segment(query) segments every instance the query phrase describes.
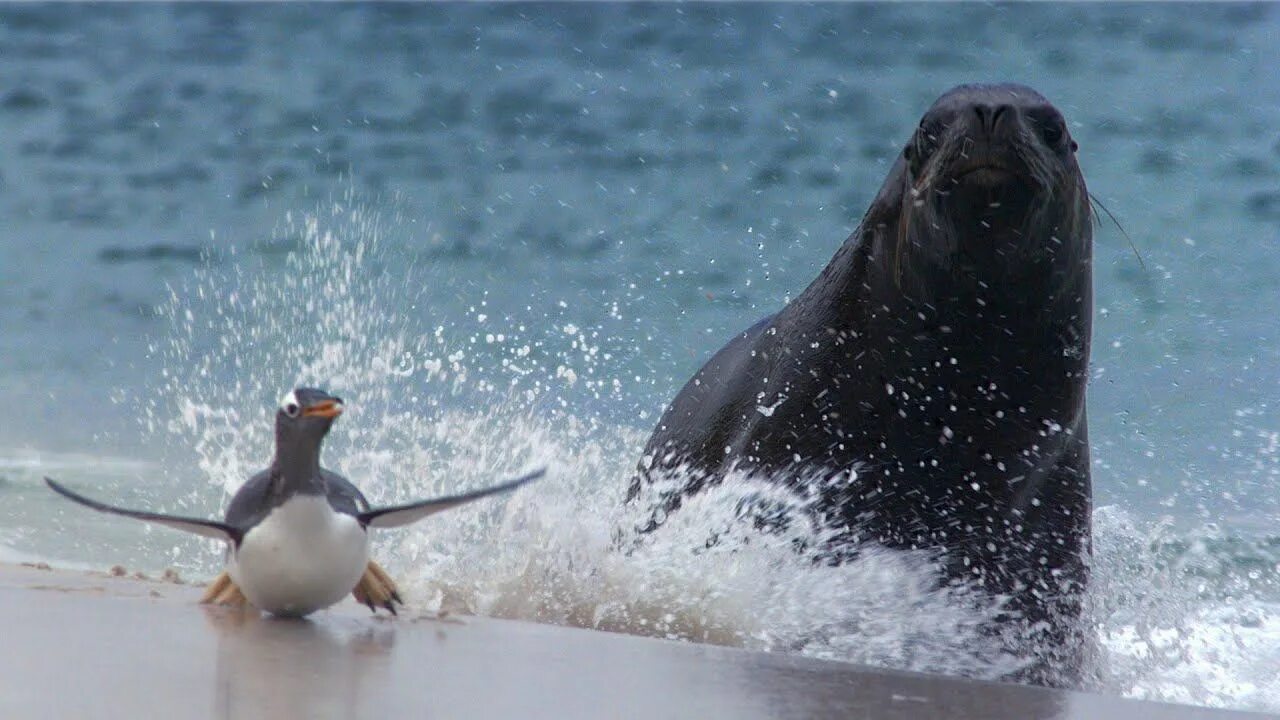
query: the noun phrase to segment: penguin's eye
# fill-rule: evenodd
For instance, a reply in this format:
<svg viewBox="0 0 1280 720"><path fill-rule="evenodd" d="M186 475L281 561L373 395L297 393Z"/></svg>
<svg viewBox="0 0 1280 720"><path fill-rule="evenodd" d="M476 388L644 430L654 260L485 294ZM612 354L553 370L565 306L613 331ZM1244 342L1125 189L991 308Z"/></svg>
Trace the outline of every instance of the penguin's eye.
<svg viewBox="0 0 1280 720"><path fill-rule="evenodd" d="M301 407L297 400L295 393L291 391L282 400L280 406L281 410L289 417L294 418L300 414Z"/></svg>

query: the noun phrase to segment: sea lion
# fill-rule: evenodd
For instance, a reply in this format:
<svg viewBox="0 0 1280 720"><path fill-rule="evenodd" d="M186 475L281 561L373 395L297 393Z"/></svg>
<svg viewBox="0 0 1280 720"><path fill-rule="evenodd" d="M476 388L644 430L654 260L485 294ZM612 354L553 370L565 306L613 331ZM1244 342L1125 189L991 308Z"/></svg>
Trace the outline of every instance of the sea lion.
<svg viewBox="0 0 1280 720"><path fill-rule="evenodd" d="M659 420L628 493L629 501L660 474L687 478L679 489L662 494L643 531L655 530L687 497L737 467L813 492L813 516L831 532L826 557L847 558L863 543L937 550L947 578L1009 597L1007 614L1043 631L1029 652L1035 665L1019 678L1052 685L1072 682L1082 660L1078 622L1090 548L1091 487L1086 402L1092 307L1092 214L1074 143L1061 112L1034 89L1017 84L962 85L943 94L924 115L859 225L814 282L789 304L732 339L687 383Z"/></svg>

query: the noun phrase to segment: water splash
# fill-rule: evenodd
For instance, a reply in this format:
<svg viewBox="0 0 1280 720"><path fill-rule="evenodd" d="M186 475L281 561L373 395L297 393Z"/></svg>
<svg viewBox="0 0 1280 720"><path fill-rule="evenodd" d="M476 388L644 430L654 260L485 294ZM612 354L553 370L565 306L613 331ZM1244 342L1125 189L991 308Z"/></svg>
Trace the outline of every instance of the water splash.
<svg viewBox="0 0 1280 720"><path fill-rule="evenodd" d="M1099 507L1095 513L1095 558L1090 597L1103 651L1095 687L1137 698L1213 706L1273 711L1280 706L1280 682L1273 669L1280 664L1280 546L1277 541L1241 541L1212 526L1189 533L1175 528L1167 518L1142 523L1121 508Z"/></svg>
<svg viewBox="0 0 1280 720"><path fill-rule="evenodd" d="M524 494L511 502L486 536L454 544L475 526L470 518L455 516L396 545L398 558L410 567L408 584L431 608L758 649L971 676L999 677L1021 666L995 640L982 635L981 628L999 609L994 602L959 589L939 590L930 555L869 549L856 561L837 567L807 560L795 548L820 545L824 534L801 522L775 533L761 534L744 506L760 502L803 516L807 501L766 480L741 473L691 498L655 534L634 535L661 493L683 483L678 469L667 480L645 485L637 501L624 507L618 497L633 468L610 453L573 453L576 437L541 436L556 449L560 471L553 486Z"/></svg>
<svg viewBox="0 0 1280 720"><path fill-rule="evenodd" d="M285 389L303 383L328 388L348 399L348 410L330 440L325 460L361 486L376 503L473 489L539 464L551 468L547 479L504 500L467 506L408 529L375 536L375 556L397 574L412 604L422 607L784 652L980 678L997 678L1017 669L1017 662L979 629L999 611L997 602L957 589L939 590L928 555L875 549L838 568L803 560L795 547L821 545L821 532L800 524L772 536L755 532L742 504L760 500L796 507L805 501L744 474L698 495L651 537L633 535L653 497L621 503L650 423L611 420L635 405L598 346L628 343L572 318L572 309L490 319L483 290L467 287L466 318L448 317L436 309L443 294L461 292L449 284L446 268L412 266L409 252L389 241L380 216L348 198L319 214L285 219L286 254L230 253L228 261L201 269L189 285L174 290L167 312L174 333L158 351L167 366L148 404L147 425L172 453L191 456L190 493L177 503L204 506L236 487L269 458L271 409ZM1092 685L1105 692L1205 704L1276 708L1280 693L1271 675L1280 625L1277 605L1257 601L1259 588L1212 580L1204 586L1238 593L1225 600L1185 586L1195 572L1196 548L1173 548L1179 536L1166 526L1145 527L1111 509L1097 513L1095 579L1090 598L1102 652ZM211 544L195 563L212 574L220 555ZM1280 569L1263 563L1264 581ZM661 493L661 482L643 492Z"/></svg>
<svg viewBox="0 0 1280 720"><path fill-rule="evenodd" d="M161 352L166 367L146 414L149 426L175 454L190 453L204 483L232 492L270 456L270 411L284 390L300 383L322 386L347 398L348 410L329 441L326 459L380 503L463 490L493 482L536 464L550 467L550 478L506 501L469 505L406 531L376 535L375 554L401 576L409 596L428 609L443 609L988 677L1010 670L999 649L978 637L977 628L996 610L953 590L939 592L927 557L878 550L841 567L804 562L794 548L821 543L814 530L799 524L787 533L761 537L741 511L744 501L765 498L779 505L802 503L769 482L743 476L700 495L652 537L625 539L640 523L646 497L626 507L621 501L647 432L604 419L626 401L597 345L598 332L545 316L491 320L478 311L470 328L427 312L441 278L421 269L400 267L380 217L348 199L322 214L286 219L281 235L296 239L284 257L233 253L229 262L203 267L188 286L174 290L166 313L175 331ZM594 410L566 402L567 389L588 385L588 396L608 401ZM198 489L178 503L207 505L209 491ZM211 545L204 570L212 573L219 556Z"/></svg>

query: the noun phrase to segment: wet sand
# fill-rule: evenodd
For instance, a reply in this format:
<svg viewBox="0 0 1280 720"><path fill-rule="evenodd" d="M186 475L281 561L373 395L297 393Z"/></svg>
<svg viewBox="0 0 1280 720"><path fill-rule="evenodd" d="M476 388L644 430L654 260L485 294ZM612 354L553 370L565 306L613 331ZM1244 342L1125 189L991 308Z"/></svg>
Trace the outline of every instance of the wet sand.
<svg viewBox="0 0 1280 720"><path fill-rule="evenodd" d="M506 718L912 718L1012 718L1149 719L1264 717L1074 693L865 668L849 664L485 618L421 616L410 611L393 620L348 602L305 621L274 620L251 613L198 606L199 587L93 573L0 565L0 638L0 718L112 718L143 717L300 719L370 717Z"/></svg>

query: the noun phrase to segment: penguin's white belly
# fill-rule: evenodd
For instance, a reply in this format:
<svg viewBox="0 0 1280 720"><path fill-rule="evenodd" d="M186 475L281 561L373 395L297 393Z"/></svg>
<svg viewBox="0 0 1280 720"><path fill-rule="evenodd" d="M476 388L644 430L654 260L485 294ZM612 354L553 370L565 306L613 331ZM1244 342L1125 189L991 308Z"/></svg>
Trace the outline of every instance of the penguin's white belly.
<svg viewBox="0 0 1280 720"><path fill-rule="evenodd" d="M263 610L278 615L302 616L336 603L352 591L361 578L368 564L369 542L367 533L354 517L334 511L324 497L316 495L295 495L277 508L245 534L238 548L231 554L228 564L229 575L251 604Z"/></svg>

